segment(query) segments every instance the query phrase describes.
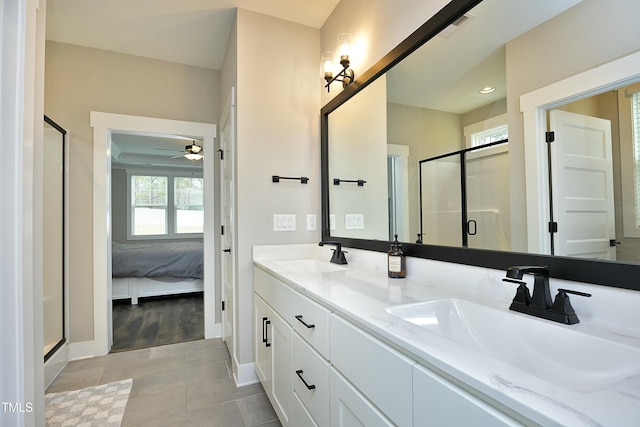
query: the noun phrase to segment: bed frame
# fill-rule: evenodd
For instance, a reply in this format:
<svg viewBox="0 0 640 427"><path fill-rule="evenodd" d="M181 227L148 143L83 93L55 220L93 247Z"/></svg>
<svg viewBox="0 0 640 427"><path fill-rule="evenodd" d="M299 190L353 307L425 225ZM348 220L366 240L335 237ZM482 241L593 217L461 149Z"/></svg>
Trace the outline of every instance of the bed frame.
<svg viewBox="0 0 640 427"><path fill-rule="evenodd" d="M142 297L160 296L198 292L203 291L203 279L176 278L172 277L161 278L139 277L128 277L126 278L112 278L112 300L131 299L131 304L134 305L138 304L138 299Z"/></svg>

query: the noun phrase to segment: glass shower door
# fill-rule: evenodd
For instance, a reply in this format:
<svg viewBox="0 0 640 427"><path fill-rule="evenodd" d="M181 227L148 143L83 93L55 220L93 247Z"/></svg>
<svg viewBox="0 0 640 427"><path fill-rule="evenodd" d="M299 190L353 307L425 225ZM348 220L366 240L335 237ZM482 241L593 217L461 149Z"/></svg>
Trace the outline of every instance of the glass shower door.
<svg viewBox="0 0 640 427"><path fill-rule="evenodd" d="M64 294L65 259L64 234L65 208L64 203L64 174L65 168L64 155L66 131L45 116L43 151L43 198L42 202L43 214L43 290L44 346L43 353L45 361L65 342L64 313L65 309Z"/></svg>

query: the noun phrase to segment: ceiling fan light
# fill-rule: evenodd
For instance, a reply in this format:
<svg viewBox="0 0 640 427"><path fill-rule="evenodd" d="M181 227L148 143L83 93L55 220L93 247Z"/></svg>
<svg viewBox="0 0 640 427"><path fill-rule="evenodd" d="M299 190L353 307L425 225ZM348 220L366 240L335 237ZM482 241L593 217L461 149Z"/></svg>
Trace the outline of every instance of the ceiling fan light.
<svg viewBox="0 0 640 427"><path fill-rule="evenodd" d="M188 152L184 154L184 157L189 160L201 160L203 157L203 155L198 153Z"/></svg>

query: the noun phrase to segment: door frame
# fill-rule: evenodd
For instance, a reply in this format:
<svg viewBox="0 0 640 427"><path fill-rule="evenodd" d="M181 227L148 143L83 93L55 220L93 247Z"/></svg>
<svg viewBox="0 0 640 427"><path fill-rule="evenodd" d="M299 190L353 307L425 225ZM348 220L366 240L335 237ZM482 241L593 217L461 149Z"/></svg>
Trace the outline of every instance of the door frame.
<svg viewBox="0 0 640 427"><path fill-rule="evenodd" d="M204 152L214 153L214 143L217 129L215 124L181 121L90 111L90 125L93 129L93 313L94 339L76 350L77 356L104 355L108 353L112 344L111 305L111 190L111 131L175 134L202 138ZM205 216L204 233L204 312L204 322L205 338L213 338L220 335L220 328L215 323L215 310L216 304L214 255L215 232L214 215ZM213 161L215 156L210 155L203 158L203 173L205 186L209 185L211 190L204 193L204 212L215 212L214 195L215 181Z"/></svg>
<svg viewBox="0 0 640 427"><path fill-rule="evenodd" d="M520 110L523 114L524 132L524 157L525 175L528 253L549 254L551 245L547 225L550 219L548 206L549 194L547 151L545 140L545 133L547 129L546 111L564 104L595 95L640 81L640 51L629 55L546 86L520 96Z"/></svg>

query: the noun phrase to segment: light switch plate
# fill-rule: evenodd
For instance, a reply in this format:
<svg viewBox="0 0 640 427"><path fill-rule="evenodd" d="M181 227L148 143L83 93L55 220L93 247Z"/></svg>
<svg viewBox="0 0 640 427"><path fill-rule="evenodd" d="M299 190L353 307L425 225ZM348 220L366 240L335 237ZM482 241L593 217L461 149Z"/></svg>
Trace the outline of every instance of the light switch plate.
<svg viewBox="0 0 640 427"><path fill-rule="evenodd" d="M336 218L335 214L330 214L329 216L330 226L330 230L335 230L336 228Z"/></svg>
<svg viewBox="0 0 640 427"><path fill-rule="evenodd" d="M279 232L284 231L296 231L296 214L273 214L273 231Z"/></svg>
<svg viewBox="0 0 640 427"><path fill-rule="evenodd" d="M317 215L315 214L307 214L307 231L316 231L317 229Z"/></svg>
<svg viewBox="0 0 640 427"><path fill-rule="evenodd" d="M349 230L364 229L364 214L345 214L345 229Z"/></svg>

